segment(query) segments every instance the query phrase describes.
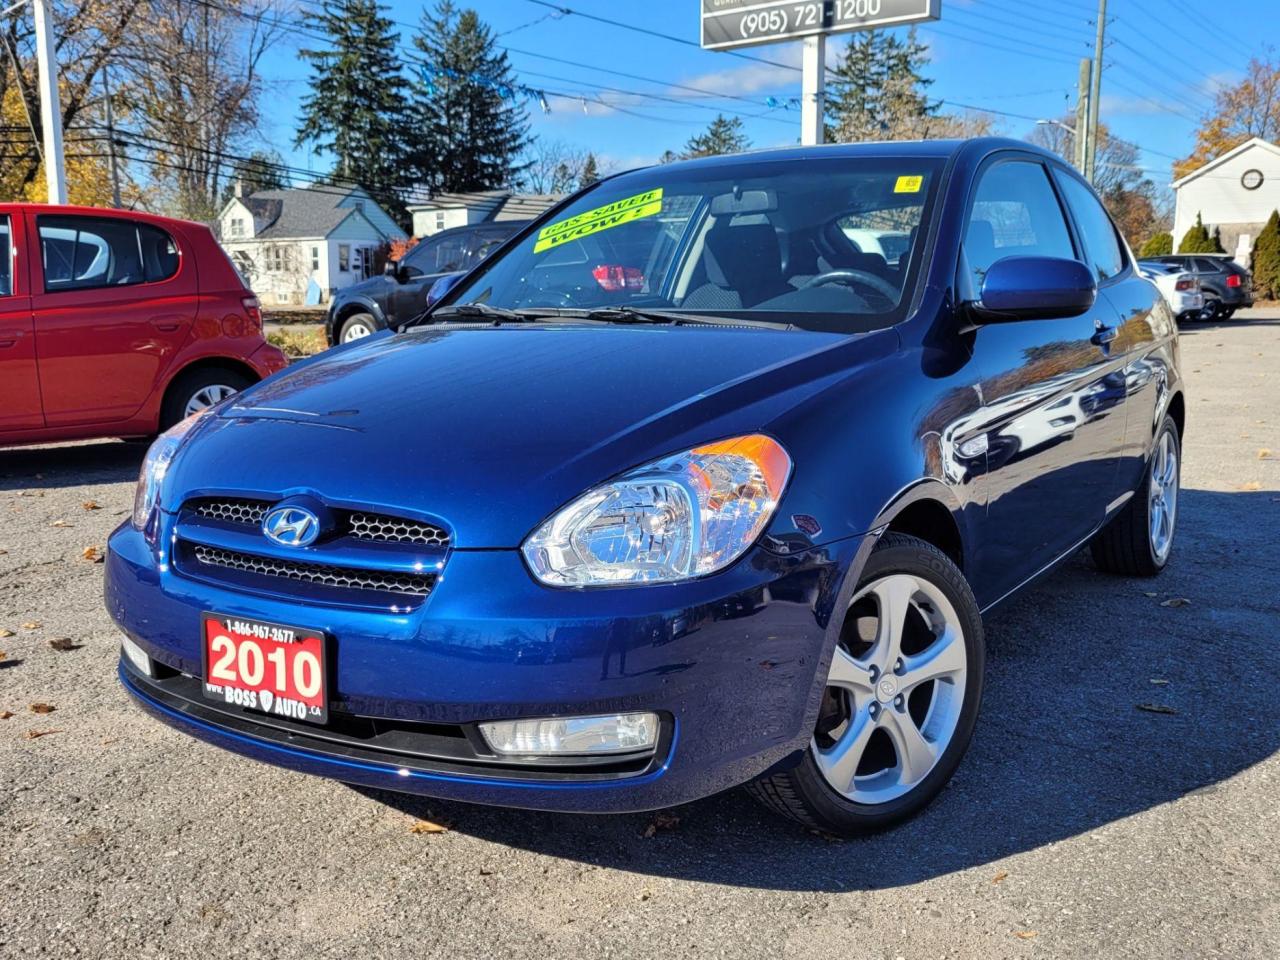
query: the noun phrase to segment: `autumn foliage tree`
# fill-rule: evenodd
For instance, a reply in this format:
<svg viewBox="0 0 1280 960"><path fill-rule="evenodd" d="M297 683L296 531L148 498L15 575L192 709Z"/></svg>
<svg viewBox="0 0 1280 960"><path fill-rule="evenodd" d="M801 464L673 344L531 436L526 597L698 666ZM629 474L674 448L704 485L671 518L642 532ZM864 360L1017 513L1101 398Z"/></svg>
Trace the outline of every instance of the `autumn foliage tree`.
<svg viewBox="0 0 1280 960"><path fill-rule="evenodd" d="M1280 138L1280 60L1273 49L1265 58L1250 59L1244 80L1236 86L1224 88L1217 94L1213 111L1205 117L1197 134L1196 144L1192 154L1174 164L1174 178L1181 177L1254 137L1275 141Z"/></svg>

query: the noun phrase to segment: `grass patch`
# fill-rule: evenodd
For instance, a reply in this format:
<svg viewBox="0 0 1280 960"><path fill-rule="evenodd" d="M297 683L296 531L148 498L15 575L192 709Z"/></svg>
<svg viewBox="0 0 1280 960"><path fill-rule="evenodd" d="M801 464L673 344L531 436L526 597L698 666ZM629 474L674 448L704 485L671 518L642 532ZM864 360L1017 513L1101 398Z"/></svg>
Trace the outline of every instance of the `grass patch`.
<svg viewBox="0 0 1280 960"><path fill-rule="evenodd" d="M292 358L308 357L328 349L328 343L323 328L311 328L298 330L285 329L268 333L266 337L267 341L281 349L285 354Z"/></svg>

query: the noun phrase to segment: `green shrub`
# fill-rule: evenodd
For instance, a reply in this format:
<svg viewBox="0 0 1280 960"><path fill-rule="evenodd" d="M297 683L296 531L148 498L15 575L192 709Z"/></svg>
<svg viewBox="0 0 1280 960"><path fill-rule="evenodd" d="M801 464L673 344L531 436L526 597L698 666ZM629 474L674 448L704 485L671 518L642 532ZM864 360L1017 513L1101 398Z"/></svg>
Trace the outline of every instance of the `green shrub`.
<svg viewBox="0 0 1280 960"><path fill-rule="evenodd" d="M1173 241L1172 234L1168 232L1162 232L1154 235L1147 239L1141 246L1139 250L1139 256L1145 258L1173 254Z"/></svg>
<svg viewBox="0 0 1280 960"><path fill-rule="evenodd" d="M1216 243L1203 224L1200 214L1198 212L1195 224L1186 233L1179 244L1178 253L1206 253L1223 252L1220 243Z"/></svg>
<svg viewBox="0 0 1280 960"><path fill-rule="evenodd" d="M1253 246L1251 267L1255 294L1260 297L1271 299L1280 299L1280 213L1274 210Z"/></svg>

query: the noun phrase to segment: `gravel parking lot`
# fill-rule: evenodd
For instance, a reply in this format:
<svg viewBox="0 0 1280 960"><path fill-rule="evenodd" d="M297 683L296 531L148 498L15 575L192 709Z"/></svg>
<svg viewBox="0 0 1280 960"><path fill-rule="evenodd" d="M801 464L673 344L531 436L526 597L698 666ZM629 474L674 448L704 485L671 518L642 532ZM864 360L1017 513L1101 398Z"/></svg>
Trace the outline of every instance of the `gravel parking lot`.
<svg viewBox="0 0 1280 960"><path fill-rule="evenodd" d="M905 829L857 842L832 843L773 818L737 791L658 816L574 817L472 807L362 791L244 761L160 726L130 704L114 678L118 640L101 601L101 553L110 530L128 515L142 447L114 442L0 452L0 851L0 957L605 957L1073 958L1280 957L1280 325L1280 312L1254 310L1221 325L1192 325L1182 334L1189 415L1179 539L1171 569L1154 582L1119 579L1096 573L1085 553L988 620L988 691L974 747L943 799Z"/></svg>

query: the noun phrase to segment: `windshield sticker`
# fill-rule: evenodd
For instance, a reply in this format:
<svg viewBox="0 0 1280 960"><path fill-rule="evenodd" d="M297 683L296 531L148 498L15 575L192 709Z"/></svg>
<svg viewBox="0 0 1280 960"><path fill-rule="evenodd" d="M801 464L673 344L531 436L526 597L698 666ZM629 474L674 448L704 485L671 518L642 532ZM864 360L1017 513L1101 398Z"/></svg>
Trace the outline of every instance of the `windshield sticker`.
<svg viewBox="0 0 1280 960"><path fill-rule="evenodd" d="M662 207L663 188L658 188L587 211L565 220L544 227L539 233L533 249L534 254L540 253L571 241L638 219L654 215L660 212Z"/></svg>
<svg viewBox="0 0 1280 960"><path fill-rule="evenodd" d="M919 175L910 176L904 175L897 178L894 189L894 193L917 193L921 190L923 182L923 176Z"/></svg>

